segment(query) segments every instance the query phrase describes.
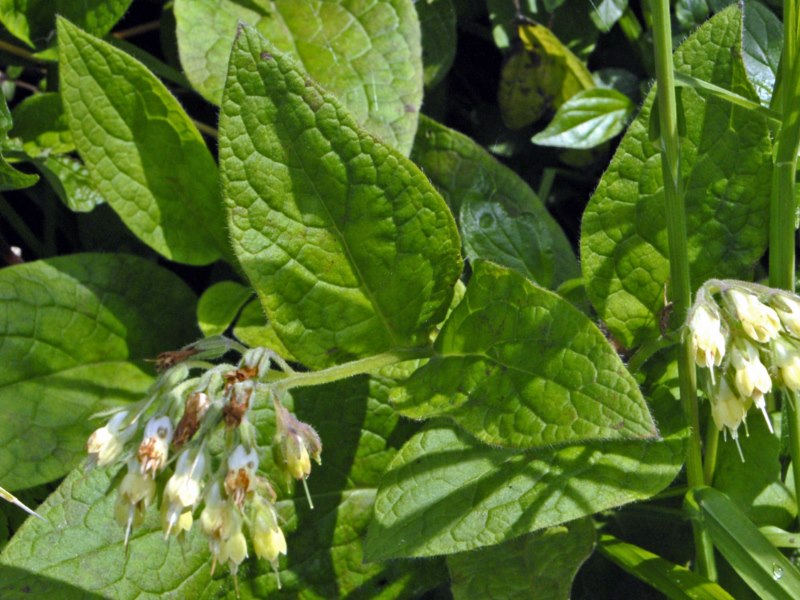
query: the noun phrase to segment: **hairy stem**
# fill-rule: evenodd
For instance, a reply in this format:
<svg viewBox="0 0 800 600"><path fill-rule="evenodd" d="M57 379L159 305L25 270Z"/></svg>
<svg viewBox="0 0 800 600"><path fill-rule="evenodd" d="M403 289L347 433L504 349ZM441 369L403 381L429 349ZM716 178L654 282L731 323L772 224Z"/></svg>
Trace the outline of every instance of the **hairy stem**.
<svg viewBox="0 0 800 600"><path fill-rule="evenodd" d="M673 63L669 4L668 0L653 0L650 5L652 10L661 149L661 156L669 247L671 296L675 312L682 321L691 305L691 285L688 259L685 208L681 185L677 109ZM687 477L690 490L705 485L702 459L696 386L696 372L689 338L679 343L678 362L681 400L690 433L687 456ZM693 530L696 549L696 570L711 580L716 579L716 571L710 538L700 522L693 520Z"/></svg>

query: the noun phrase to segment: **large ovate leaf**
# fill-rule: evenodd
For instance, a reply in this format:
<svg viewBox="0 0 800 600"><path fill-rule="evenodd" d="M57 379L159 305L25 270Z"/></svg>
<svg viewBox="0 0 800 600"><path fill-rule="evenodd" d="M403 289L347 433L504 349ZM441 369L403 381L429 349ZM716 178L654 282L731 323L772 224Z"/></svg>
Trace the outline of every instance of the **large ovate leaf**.
<svg viewBox="0 0 800 600"><path fill-rule="evenodd" d="M444 317L452 296L452 288L462 268L456 227L447 206L422 173L411 162L361 129L336 99L317 86L286 56L281 54L254 29L244 26L233 48L220 121L220 163L231 234L237 257L264 305L269 321L289 350L307 365L316 367L398 348L426 343L432 328Z"/></svg>
<svg viewBox="0 0 800 600"><path fill-rule="evenodd" d="M455 600L469 600L477 598L502 598L506 600L528 600L535 589L535 600L569 600L574 574L593 550L595 537L594 524L589 518L572 521L563 525L521 536L501 544L449 556L447 561L451 577L451 588Z"/></svg>
<svg viewBox="0 0 800 600"><path fill-rule="evenodd" d="M62 18L58 24L61 94L73 140L98 190L134 234L155 250L169 259L190 264L206 264L216 260L227 251L224 210L219 192L219 180L215 161L192 121L162 83L140 63L123 52L79 29Z"/></svg>
<svg viewBox="0 0 800 600"><path fill-rule="evenodd" d="M459 215L462 234L466 251L470 258L484 258L514 269L540 284L549 287L556 287L564 281L579 276L579 269L571 245L560 226L548 212L534 191L513 171L499 162L470 138L423 116L411 156L444 196L454 214Z"/></svg>
<svg viewBox="0 0 800 600"><path fill-rule="evenodd" d="M87 436L98 424L88 420L93 413L119 403L139 399L151 382L152 368L144 360L185 343L197 335L192 316L195 297L175 275L141 259L122 255L81 254L18 265L0 270L0 360L4 366L0 371L0 482L10 490L25 488L63 476L84 457Z"/></svg>
<svg viewBox="0 0 800 600"><path fill-rule="evenodd" d="M132 0L82 0L78 3L74 0L0 0L0 22L16 37L26 42L32 47L43 47L50 43L56 24L56 14L64 17L94 35L103 36L120 20L130 5Z"/></svg>
<svg viewBox="0 0 800 600"><path fill-rule="evenodd" d="M375 514L368 533L365 553L372 560L408 556L426 556L459 552L499 543L529 532L560 524L613 507L652 496L669 484L681 468L684 444L680 433L658 441L605 442L523 452L494 448L478 442L452 425L432 423L408 441L391 464L381 483L375 503Z"/></svg>
<svg viewBox="0 0 800 600"><path fill-rule="evenodd" d="M649 131L654 95L652 90L637 119L632 123L586 209L582 223L581 252L588 293L599 314L616 338L628 348L659 335L659 323L664 303L664 291L669 275L668 248L659 147L650 140ZM767 238L767 209L771 175L770 136L765 121L755 113L692 89L680 88L685 134L680 140L682 183L685 193L688 236L688 253L694 286L711 277L748 278L753 265L764 252ZM699 29L674 53L676 70L713 83L748 98L758 100L748 81L741 59L741 12L735 6L719 14Z"/></svg>
<svg viewBox="0 0 800 600"><path fill-rule="evenodd" d="M68 155L54 155L52 156L44 156L34 161L37 167L48 181L52 189L68 208L75 212L90 212L97 206L104 203L105 199L96 190L91 180L87 169L79 160Z"/></svg>
<svg viewBox="0 0 800 600"><path fill-rule="evenodd" d="M411 0L318 0L299 2L292 0L257 1L237 0L175 0L178 45L182 64L189 79L198 91L215 104L221 102L230 48L239 21L254 27L280 51L291 55L313 79L340 99L358 123L387 143L408 154L413 140L422 99L423 81L419 21Z"/></svg>
<svg viewBox="0 0 800 600"><path fill-rule="evenodd" d="M383 386L362 377L296 394L293 408L300 419L314 424L325 445L323 466L315 466L308 482L315 508L310 510L301 486L295 499L280 498L277 507L287 539L288 555L280 559L281 595L276 589L276 581L269 564L256 559L250 546L250 558L241 565L237 576L242 599L284 597L309 599L351 597L384 599L416 597L447 578L441 561L396 561L386 564L365 564L361 538L368 523L379 477L397 452L397 446L413 432L413 425L399 419L385 402ZM0 556L0 597L13 597L24 589L39 593L59 585L69 584L102 596L123 599L172 597L201 599L236 598L233 581L226 568L218 564L214 579L210 575L211 561L207 542L201 535L197 521L186 545L164 542L157 508L151 507L144 525L134 531L127 555L123 545L124 530L113 519L114 492L107 496L111 474L97 469L88 475L74 472L39 510L48 522L26 523ZM272 440L274 419L271 408L259 409L252 416L264 443ZM262 466L271 472L269 451L262 454Z"/></svg>
<svg viewBox="0 0 800 600"><path fill-rule="evenodd" d="M476 263L464 298L449 316L436 340L434 356L393 392L392 398L399 412L414 418L449 417L486 443L522 448L595 439L650 438L657 436L656 427L636 383L604 336L586 316L557 294L537 287L516 272L483 261Z"/></svg>

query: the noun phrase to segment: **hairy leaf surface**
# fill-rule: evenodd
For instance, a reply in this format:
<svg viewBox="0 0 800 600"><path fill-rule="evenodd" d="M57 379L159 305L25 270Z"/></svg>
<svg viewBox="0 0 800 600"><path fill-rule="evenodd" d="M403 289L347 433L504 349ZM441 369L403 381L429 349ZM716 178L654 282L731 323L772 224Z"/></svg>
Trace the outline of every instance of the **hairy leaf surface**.
<svg viewBox="0 0 800 600"><path fill-rule="evenodd" d="M600 316L617 339L629 348L659 335L659 324L669 272L668 249L660 153L648 134L655 94L652 90L636 120L632 123L587 207L582 221L581 262L589 296ZM766 249L768 217L767 210L771 176L770 136L765 121L756 114L715 97L707 97L694 89L680 88L685 134L681 139L681 165L687 217L688 249L692 281L695 287L710 277L749 279L754 264ZM741 11L732 6L698 29L674 54L676 69L754 100L758 99L748 81L741 58Z"/></svg>
<svg viewBox="0 0 800 600"><path fill-rule="evenodd" d="M63 476L84 457L87 436L103 423L89 420L90 415L120 403L139 399L151 382L152 367L144 361L163 351L178 347L198 335L192 316L195 300L193 294L174 274L136 257L107 254L77 254L0 269L0 355L5 367L0 372L0 481L10 490L30 487Z"/></svg>
<svg viewBox="0 0 800 600"><path fill-rule="evenodd" d="M335 98L318 87L287 57L279 52L252 28L244 27L234 45L220 123L220 163L234 249L244 270L259 295L270 322L288 349L308 366L317 367L394 349L426 343L432 329L444 316L452 297L452 288L462 268L456 226L445 203L423 175L411 162L361 129Z"/></svg>

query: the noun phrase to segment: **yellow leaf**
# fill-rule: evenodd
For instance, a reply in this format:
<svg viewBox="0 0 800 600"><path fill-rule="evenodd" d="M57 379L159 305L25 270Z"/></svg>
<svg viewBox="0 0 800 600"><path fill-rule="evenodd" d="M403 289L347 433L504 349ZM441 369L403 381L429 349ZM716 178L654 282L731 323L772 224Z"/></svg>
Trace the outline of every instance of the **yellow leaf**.
<svg viewBox="0 0 800 600"><path fill-rule="evenodd" d="M502 70L498 101L504 122L510 129L519 129L537 120L548 111L556 109L577 92L595 87L592 77L585 65L545 26L534 23L526 23L518 26L520 46L509 58Z"/></svg>

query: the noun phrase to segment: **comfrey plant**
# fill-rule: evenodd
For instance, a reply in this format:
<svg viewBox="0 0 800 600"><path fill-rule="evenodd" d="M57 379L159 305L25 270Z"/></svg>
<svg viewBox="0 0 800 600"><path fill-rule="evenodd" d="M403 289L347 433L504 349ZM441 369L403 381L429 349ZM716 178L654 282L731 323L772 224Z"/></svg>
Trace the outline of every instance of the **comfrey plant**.
<svg viewBox="0 0 800 600"><path fill-rule="evenodd" d="M741 424L746 425L747 412L753 406L762 413L770 432L774 430L767 410L766 396L776 387L781 387L790 392L800 391L800 298L792 293L748 282L714 279L706 282L697 292L695 301L688 315L686 333L690 338L696 364L708 370L707 395L711 404L711 415L719 431L728 432L739 447L738 430Z"/></svg>
<svg viewBox="0 0 800 600"><path fill-rule="evenodd" d="M146 510L156 501L157 490L162 484L161 517L165 541L172 535L181 540L192 527L199 509L200 528L210 543L212 575L217 563L226 564L235 578L240 565L248 556L247 530L255 556L272 564L279 588L278 559L288 549L275 507L276 494L268 478L259 472L260 457L266 450L258 445L255 426L247 419L255 400L272 400L277 422L272 447L276 465L289 477L304 482L309 505L313 508L306 481L311 472L311 460L321 463L322 442L313 427L298 420L280 401L274 388L266 381L273 363L290 373L290 366L273 352L264 348L246 349L235 341L220 336L207 338L175 352L162 354L157 362L162 372L141 402L114 413L105 425L94 431L87 441L87 468L125 466L126 472L118 487L115 508L116 521L125 528L125 546L133 528L143 523ZM207 360L220 358L229 351L240 354L239 362L212 364ZM221 452L211 452L212 438L222 438Z"/></svg>

